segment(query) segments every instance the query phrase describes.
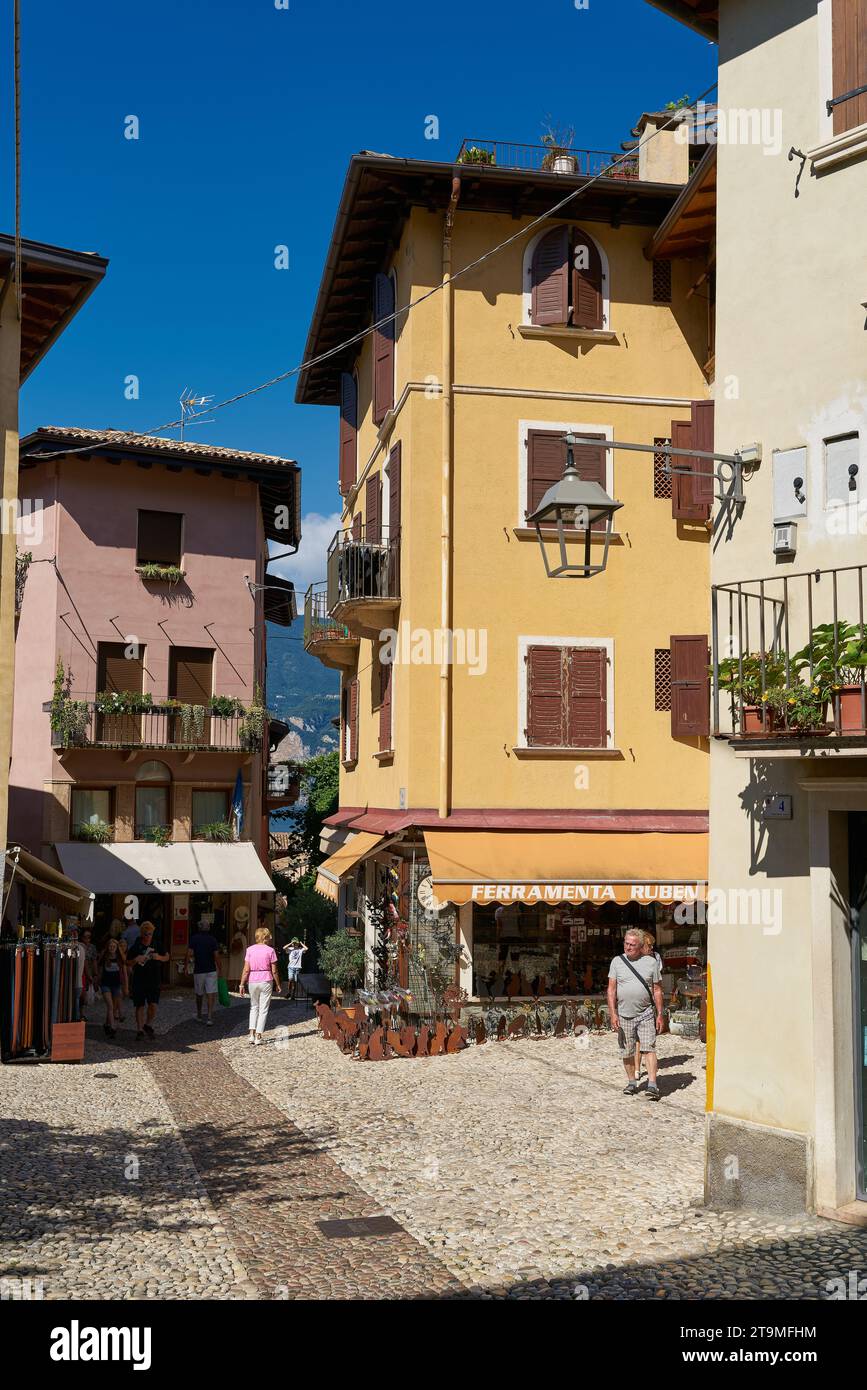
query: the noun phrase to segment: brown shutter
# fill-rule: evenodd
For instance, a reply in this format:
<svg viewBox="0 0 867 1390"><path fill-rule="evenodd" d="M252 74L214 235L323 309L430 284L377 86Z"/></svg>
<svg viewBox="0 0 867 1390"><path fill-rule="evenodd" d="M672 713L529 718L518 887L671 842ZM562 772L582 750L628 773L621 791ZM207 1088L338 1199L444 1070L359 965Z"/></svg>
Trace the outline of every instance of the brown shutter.
<svg viewBox="0 0 867 1390"><path fill-rule="evenodd" d="M169 655L169 695L186 705L206 706L213 691L213 651L206 649L171 647ZM210 741L210 716L205 716L200 734L196 725L191 733L186 729L180 716L176 715L171 720L171 742L176 743L194 742L198 745L207 745Z"/></svg>
<svg viewBox="0 0 867 1390"><path fill-rule="evenodd" d="M527 724L525 732L528 747L544 746L553 747L564 746L564 653L562 648L544 645L529 647L527 653Z"/></svg>
<svg viewBox="0 0 867 1390"><path fill-rule="evenodd" d="M576 228L573 235L573 299L572 322L573 326L591 329L603 328L603 293L601 257L595 243L586 233ZM578 260L587 261L586 269L578 265Z"/></svg>
<svg viewBox="0 0 867 1390"><path fill-rule="evenodd" d="M692 443L695 448L708 452L714 452L714 401L702 400L692 402ZM715 462L710 459L695 459L695 477L693 483L693 495L696 506L705 508L704 520L710 520L715 494Z"/></svg>
<svg viewBox="0 0 867 1390"><path fill-rule="evenodd" d="M340 378L340 425L339 448L339 490L342 496L350 491L356 481L357 465L357 384L352 374L343 371Z"/></svg>
<svg viewBox="0 0 867 1390"><path fill-rule="evenodd" d="M97 662L97 692L129 692L140 693L144 690L143 678L144 674L143 657L128 660L124 655L125 643L99 643ZM122 744L139 744L141 737L141 715L99 715L97 719L97 738L99 742Z"/></svg>
<svg viewBox="0 0 867 1390"><path fill-rule="evenodd" d="M373 337L373 422L379 425L394 403L394 357L395 321L392 319L375 330ZM393 314L395 309L394 296L394 283L390 276L377 274L374 285L374 321L377 322Z"/></svg>
<svg viewBox="0 0 867 1390"><path fill-rule="evenodd" d="M561 432L536 430L529 430L527 438L527 503L525 515L529 515L537 509L546 491L562 477L566 462L566 446Z"/></svg>
<svg viewBox="0 0 867 1390"><path fill-rule="evenodd" d="M689 474L677 471L672 472L672 514L674 518L698 521L707 520L709 513L707 503L698 501L696 497L696 484L695 477L697 460L686 455L673 455L671 459L672 470L690 469ZM687 448L694 445L694 433L691 421L673 421L671 428L671 445L677 448Z"/></svg>
<svg viewBox="0 0 867 1390"><path fill-rule="evenodd" d="M359 682L357 677L350 683L349 690L349 762L357 762L358 750L358 716L359 694Z"/></svg>
<svg viewBox="0 0 867 1390"><path fill-rule="evenodd" d="M594 481L600 483L604 489L606 482L606 448L589 445L574 446L573 455L576 469L582 481ZM591 524L591 530L604 530L607 524L603 517ZM582 436L588 438L595 438L604 442L606 435L593 433Z"/></svg>
<svg viewBox="0 0 867 1390"><path fill-rule="evenodd" d="M832 97L838 97L867 83L867 0L833 0L832 20L833 88ZM833 108L833 135L841 134L867 121L867 93L863 93Z"/></svg>
<svg viewBox="0 0 867 1390"><path fill-rule="evenodd" d="M365 540L371 543L380 543L382 534L381 517L381 478L379 474L367 479L365 498Z"/></svg>
<svg viewBox="0 0 867 1390"><path fill-rule="evenodd" d="M402 499L401 498L401 474L402 458L401 443L397 442L390 451L388 471L389 485L389 594L396 597L400 592L400 548Z"/></svg>
<svg viewBox="0 0 867 1390"><path fill-rule="evenodd" d="M553 229L542 237L537 244L532 258L531 275L531 320L534 325L566 325L568 317L568 227L564 225Z"/></svg>
<svg viewBox="0 0 867 1390"><path fill-rule="evenodd" d="M362 525L362 514L358 511L352 519L351 530L353 542L361 539Z"/></svg>
<svg viewBox="0 0 867 1390"><path fill-rule="evenodd" d="M566 650L567 668L567 746L578 748L599 748L607 746L607 654L604 648L574 648Z"/></svg>
<svg viewBox="0 0 867 1390"><path fill-rule="evenodd" d="M393 664L389 662L380 664L379 672L380 676L379 740L379 752L391 751L392 746L392 680Z"/></svg>
<svg viewBox="0 0 867 1390"><path fill-rule="evenodd" d="M709 736L709 652L707 635L671 636L671 729L673 737L696 736Z"/></svg>
<svg viewBox="0 0 867 1390"><path fill-rule="evenodd" d="M170 512L147 510L138 510L137 564L153 563L180 566L181 557L182 515Z"/></svg>

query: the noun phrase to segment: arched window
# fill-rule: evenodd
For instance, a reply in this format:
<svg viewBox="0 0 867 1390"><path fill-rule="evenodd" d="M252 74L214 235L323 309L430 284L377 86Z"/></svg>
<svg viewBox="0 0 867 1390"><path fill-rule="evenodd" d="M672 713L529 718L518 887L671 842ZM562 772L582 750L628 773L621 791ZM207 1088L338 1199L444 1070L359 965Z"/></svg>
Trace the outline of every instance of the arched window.
<svg viewBox="0 0 867 1390"><path fill-rule="evenodd" d="M582 229L565 223L541 232L529 242L524 254L524 322L536 326L568 326L589 330L600 330L610 327L609 279L607 257L597 241Z"/></svg>
<svg viewBox="0 0 867 1390"><path fill-rule="evenodd" d="M169 767L163 762L156 760L146 760L138 770L136 780L135 811L135 839L151 839L155 830L171 828L170 807L170 795L171 773Z"/></svg>

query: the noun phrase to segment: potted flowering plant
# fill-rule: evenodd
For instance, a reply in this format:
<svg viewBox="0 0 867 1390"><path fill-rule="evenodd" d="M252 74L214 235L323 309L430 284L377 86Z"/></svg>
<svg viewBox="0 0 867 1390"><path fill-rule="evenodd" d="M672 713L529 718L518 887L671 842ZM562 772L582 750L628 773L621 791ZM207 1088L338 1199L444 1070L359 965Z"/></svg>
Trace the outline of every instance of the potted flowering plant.
<svg viewBox="0 0 867 1390"><path fill-rule="evenodd" d="M793 733L814 733L825 729L828 695L828 688L816 682L806 682L796 681L788 686L780 688L773 693L773 702L776 712L785 720L786 728Z"/></svg>
<svg viewBox="0 0 867 1390"><path fill-rule="evenodd" d="M572 150L575 132L573 127L560 129L549 125L541 137L541 143L548 149L542 161L542 169L561 174L575 174L577 166L577 160Z"/></svg>
<svg viewBox="0 0 867 1390"><path fill-rule="evenodd" d="M739 718L741 702L743 709L741 733L747 737L773 734L779 709L776 697L783 686L785 666L781 659L767 654L748 653L740 657L726 658L719 663L719 687L731 694L734 718Z"/></svg>
<svg viewBox="0 0 867 1390"><path fill-rule="evenodd" d="M794 656L793 663L798 673L812 667L812 683L821 685L832 698L835 712L835 724L842 733L864 732L861 690L867 659L867 627L842 621L817 625L813 630L809 643Z"/></svg>

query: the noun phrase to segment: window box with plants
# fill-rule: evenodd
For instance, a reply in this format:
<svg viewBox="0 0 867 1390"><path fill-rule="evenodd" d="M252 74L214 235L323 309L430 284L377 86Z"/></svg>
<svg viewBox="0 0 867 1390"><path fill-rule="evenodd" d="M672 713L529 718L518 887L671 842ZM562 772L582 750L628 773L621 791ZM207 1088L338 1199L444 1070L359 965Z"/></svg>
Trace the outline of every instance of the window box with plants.
<svg viewBox="0 0 867 1390"><path fill-rule="evenodd" d="M144 839L160 847L164 847L168 845L172 842L172 827L168 825L159 825L142 828L140 833L137 829L137 838Z"/></svg>
<svg viewBox="0 0 867 1390"><path fill-rule="evenodd" d="M110 842L114 839L114 826L98 818L78 823L74 828L74 839L93 843L104 844Z"/></svg>
<svg viewBox="0 0 867 1390"><path fill-rule="evenodd" d="M458 162L462 164L489 165L496 165L496 159L495 152L483 147L471 146L463 150L459 158Z"/></svg>
<svg viewBox="0 0 867 1390"><path fill-rule="evenodd" d="M136 565L136 571L143 580L154 582L163 582L173 585L180 583L185 577L185 571L177 565L152 562L145 562Z"/></svg>
<svg viewBox="0 0 867 1390"><path fill-rule="evenodd" d="M134 714L151 710L154 704L151 693L128 691L124 691L105 691L97 693L94 703L97 713L108 716L118 716Z"/></svg>
<svg viewBox="0 0 867 1390"><path fill-rule="evenodd" d="M227 843L235 840L233 823L229 821L216 821L199 825L193 827L193 838L216 843Z"/></svg>

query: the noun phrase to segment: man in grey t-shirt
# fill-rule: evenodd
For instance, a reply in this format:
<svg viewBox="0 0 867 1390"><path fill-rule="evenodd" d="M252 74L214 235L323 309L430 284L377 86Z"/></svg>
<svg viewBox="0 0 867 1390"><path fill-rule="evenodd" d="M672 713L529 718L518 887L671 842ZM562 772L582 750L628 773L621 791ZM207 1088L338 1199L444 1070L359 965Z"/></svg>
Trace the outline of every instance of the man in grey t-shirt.
<svg viewBox="0 0 867 1390"><path fill-rule="evenodd" d="M664 1003L659 966L654 957L642 955L643 932L630 929L624 936L624 955L613 958L610 966L607 996L611 1027L616 1029L627 1080L624 1095L636 1095L638 1088L635 1072L635 1044L637 1039L646 1064L648 1076L647 1099L658 1101L656 1037L663 1024L662 1012Z"/></svg>

